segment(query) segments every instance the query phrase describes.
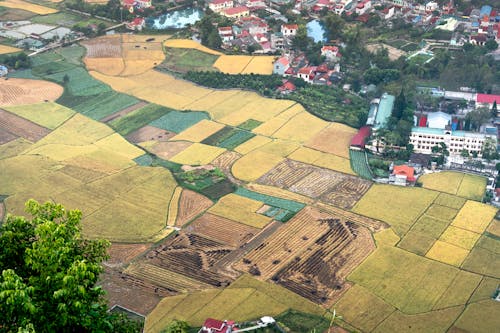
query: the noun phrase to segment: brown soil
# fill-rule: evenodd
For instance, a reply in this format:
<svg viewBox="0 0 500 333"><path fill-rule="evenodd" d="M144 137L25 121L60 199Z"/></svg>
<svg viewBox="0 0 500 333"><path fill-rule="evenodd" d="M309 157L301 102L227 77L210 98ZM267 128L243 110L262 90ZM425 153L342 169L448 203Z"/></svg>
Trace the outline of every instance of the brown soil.
<svg viewBox="0 0 500 333"><path fill-rule="evenodd" d="M4 110L0 109L0 128L14 135L22 137L30 141L35 142L39 140L45 136L50 133L50 130L27 120L16 115L10 113ZM1 91L1 84L0 89Z"/></svg>
<svg viewBox="0 0 500 333"><path fill-rule="evenodd" d="M148 105L148 103L143 101L128 107L124 109L107 116L101 119L100 121L106 123L115 120L124 116L140 108L144 107Z"/></svg>
<svg viewBox="0 0 500 333"><path fill-rule="evenodd" d="M187 223L200 214L209 208L213 205L212 201L206 197L200 194L190 190L185 189L182 192L179 202L179 207L176 221L174 226L181 227Z"/></svg>
<svg viewBox="0 0 500 333"><path fill-rule="evenodd" d="M13 78L5 79L0 79L0 106L5 106L29 104L37 103L47 101L54 101L62 95L63 91L63 87L52 82L37 80Z"/></svg>
<svg viewBox="0 0 500 333"><path fill-rule="evenodd" d="M89 58L120 58L122 53L121 44L121 35L110 35L88 40L81 43L87 50L86 57Z"/></svg>
<svg viewBox="0 0 500 333"><path fill-rule="evenodd" d="M110 257L105 263L106 266L114 267L115 266L122 266L126 265L136 257L145 252L150 248L151 244L127 244L113 243L108 250Z"/></svg>
<svg viewBox="0 0 500 333"><path fill-rule="evenodd" d="M0 145L4 144L17 138L19 137L9 132L2 128L0 128Z"/></svg>
<svg viewBox="0 0 500 333"><path fill-rule="evenodd" d="M227 244L233 247L238 247L245 243L259 232L260 230L256 228L232 221L231 220L208 213L205 213L190 224L186 229L186 232L195 233L214 240L224 244Z"/></svg>
<svg viewBox="0 0 500 333"><path fill-rule="evenodd" d="M35 14L31 12L19 9L7 8L5 9L8 9L4 12L0 14L0 21L19 21L26 20L34 16Z"/></svg>
<svg viewBox="0 0 500 333"><path fill-rule="evenodd" d="M152 153L156 154L159 157L165 159L169 159L191 146L192 144L191 142L181 141L176 142L160 142L150 149Z"/></svg>
<svg viewBox="0 0 500 333"><path fill-rule="evenodd" d="M171 132L152 126L147 126L143 127L134 132L127 136L127 140L128 140L134 143L138 143L152 140L159 141L166 141L177 134L173 133L175 132Z"/></svg>

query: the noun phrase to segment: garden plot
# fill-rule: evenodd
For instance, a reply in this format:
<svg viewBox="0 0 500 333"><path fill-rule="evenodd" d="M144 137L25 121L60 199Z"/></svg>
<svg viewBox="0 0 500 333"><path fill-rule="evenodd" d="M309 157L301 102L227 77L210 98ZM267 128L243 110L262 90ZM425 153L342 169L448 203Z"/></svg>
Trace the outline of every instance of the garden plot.
<svg viewBox="0 0 500 333"><path fill-rule="evenodd" d="M0 107L7 106L37 103L47 101L54 101L62 95L63 91L63 87L52 82L26 79L12 78L8 80L0 79Z"/></svg>

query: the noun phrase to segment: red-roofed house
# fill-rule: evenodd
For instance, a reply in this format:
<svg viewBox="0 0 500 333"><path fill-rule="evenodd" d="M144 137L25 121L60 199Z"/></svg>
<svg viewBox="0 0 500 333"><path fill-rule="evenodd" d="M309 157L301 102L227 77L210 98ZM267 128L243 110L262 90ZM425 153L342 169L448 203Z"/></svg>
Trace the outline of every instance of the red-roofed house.
<svg viewBox="0 0 500 333"><path fill-rule="evenodd" d="M235 331L235 333L238 329L234 327L234 321L222 321L210 318L206 319L200 331L202 333L229 333Z"/></svg>
<svg viewBox="0 0 500 333"><path fill-rule="evenodd" d="M232 27L219 27L218 30L219 35L221 38L223 43L226 43L234 39L234 37Z"/></svg>
<svg viewBox="0 0 500 333"><path fill-rule="evenodd" d="M415 171L414 168L406 165L401 165L399 166L394 166L393 169L390 179L390 181L393 181L395 185L401 185L405 186L407 183L411 183L415 182L416 179L414 175Z"/></svg>
<svg viewBox="0 0 500 333"><path fill-rule="evenodd" d="M363 150L365 147L366 140L370 137L371 133L371 127L369 126L362 126L358 131L356 135L351 139L350 148L356 150Z"/></svg>
<svg viewBox="0 0 500 333"><path fill-rule="evenodd" d="M234 5L233 0L214 0L209 3L209 8L213 11L219 13L225 10L225 9L232 8Z"/></svg>
<svg viewBox="0 0 500 333"><path fill-rule="evenodd" d="M497 105L500 110L500 95L482 94L477 94L476 97L476 107L484 106L492 108L494 102L496 101Z"/></svg>
<svg viewBox="0 0 500 333"><path fill-rule="evenodd" d="M328 45L321 47L321 55L326 57L327 60L332 61L336 61L339 57L339 48L336 46L326 46Z"/></svg>
<svg viewBox="0 0 500 333"><path fill-rule="evenodd" d="M140 17L137 17L132 20L132 21L124 23L126 24L126 28L132 30L136 30L141 31L142 29L145 25L145 19Z"/></svg>
<svg viewBox="0 0 500 333"><path fill-rule="evenodd" d="M248 7L244 6L240 6L236 7L230 8L224 10L221 14L229 18L234 18L234 19L242 17L249 16L250 13Z"/></svg>
<svg viewBox="0 0 500 333"><path fill-rule="evenodd" d="M361 15L367 12L372 6L371 0L363 0L363 1L357 4L355 9L355 13L359 15Z"/></svg>
<svg viewBox="0 0 500 333"><path fill-rule="evenodd" d="M247 0L246 5L250 10L254 10L263 9L267 7L265 1L263 0Z"/></svg>
<svg viewBox="0 0 500 333"><path fill-rule="evenodd" d="M283 94L287 94L292 92L296 90L296 86L291 82L287 80L284 84L277 88Z"/></svg>
<svg viewBox="0 0 500 333"><path fill-rule="evenodd" d="M296 24L285 24L281 26L281 31L284 37L292 37L296 35L298 29L298 25Z"/></svg>
<svg viewBox="0 0 500 333"><path fill-rule="evenodd" d="M312 83L313 80L315 75L314 74L314 69L311 67L304 67L299 70L297 74L297 77L300 78L309 83Z"/></svg>

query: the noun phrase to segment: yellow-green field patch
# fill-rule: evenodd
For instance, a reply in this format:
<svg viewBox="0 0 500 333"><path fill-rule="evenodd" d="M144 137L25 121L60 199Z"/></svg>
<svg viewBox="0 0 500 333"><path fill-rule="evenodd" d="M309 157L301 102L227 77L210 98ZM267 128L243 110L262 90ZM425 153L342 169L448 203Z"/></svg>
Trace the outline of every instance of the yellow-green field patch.
<svg viewBox="0 0 500 333"><path fill-rule="evenodd" d="M368 191L354 207L353 211L360 214L384 221L390 224L396 233L401 236L408 231L414 222L431 204L438 194L438 192L428 190L420 188L415 188L399 187L387 185L373 185Z"/></svg>
<svg viewBox="0 0 500 333"><path fill-rule="evenodd" d="M265 136L257 135L256 136L236 147L234 150L239 153L243 155L247 154L252 151L272 141L273 140Z"/></svg>
<svg viewBox="0 0 500 333"><path fill-rule="evenodd" d="M205 119L188 128L182 132L170 139L172 141L183 141L200 142L211 135L215 133L224 127L225 125Z"/></svg>
<svg viewBox="0 0 500 333"><path fill-rule="evenodd" d="M472 273L460 270L453 281L436 304L435 303L434 310L443 309L454 306L463 305L467 303L471 295L476 289L482 279L482 276Z"/></svg>
<svg viewBox="0 0 500 333"><path fill-rule="evenodd" d="M462 264L461 268L480 274L482 274L497 278L500 278L500 254L493 252L478 246L476 246L470 253Z"/></svg>
<svg viewBox="0 0 500 333"><path fill-rule="evenodd" d="M209 209L210 213L238 222L258 228L262 228L270 222L272 218L256 213L256 212L264 203L254 200L234 194L228 194L220 199L214 206Z"/></svg>
<svg viewBox="0 0 500 333"><path fill-rule="evenodd" d="M469 253L469 251L461 247L439 240L434 243L434 244L428 252L427 251L426 257L433 259L455 266L459 267L465 259Z"/></svg>
<svg viewBox="0 0 500 333"><path fill-rule="evenodd" d="M455 209L459 210L465 203L466 199L449 194L445 193L440 193L438 197L436 198L435 203L436 204L449 207Z"/></svg>
<svg viewBox="0 0 500 333"><path fill-rule="evenodd" d="M226 150L222 148L216 147L211 146L199 143L195 143L170 159L172 161L180 164L197 165L203 165L208 164L211 162Z"/></svg>
<svg viewBox="0 0 500 333"><path fill-rule="evenodd" d="M449 226L444 232L439 239L439 240L458 246L467 250L471 250L474 246L481 235L474 232L453 226Z"/></svg>
<svg viewBox="0 0 500 333"><path fill-rule="evenodd" d="M235 177L244 181L255 181L270 170L281 162L285 158L257 150L254 150L236 161L232 167L232 173Z"/></svg>
<svg viewBox="0 0 500 333"><path fill-rule="evenodd" d="M469 332L482 333L487 333L496 332L500 326L499 304L493 300L489 299L477 303L469 304L454 326Z"/></svg>
<svg viewBox="0 0 500 333"><path fill-rule="evenodd" d="M53 102L46 102L27 105L4 107L5 110L16 114L35 123L50 129L54 129L60 125L76 113L75 112L63 106Z"/></svg>
<svg viewBox="0 0 500 333"><path fill-rule="evenodd" d="M496 213L497 209L489 205L484 204L473 201L467 201L457 215L451 225L478 233L482 233L486 229L488 225L494 217Z"/></svg>

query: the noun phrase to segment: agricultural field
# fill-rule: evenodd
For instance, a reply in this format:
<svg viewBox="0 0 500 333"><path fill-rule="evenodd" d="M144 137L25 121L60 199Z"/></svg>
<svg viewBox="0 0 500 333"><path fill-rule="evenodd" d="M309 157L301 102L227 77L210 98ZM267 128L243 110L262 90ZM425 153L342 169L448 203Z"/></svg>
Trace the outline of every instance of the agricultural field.
<svg viewBox="0 0 500 333"><path fill-rule="evenodd" d="M189 71L212 71L216 70L213 65L219 56L203 52L196 49L174 48L166 48L165 53L165 60L155 68L160 70L164 69L180 73L185 73Z"/></svg>
<svg viewBox="0 0 500 333"><path fill-rule="evenodd" d="M29 104L47 101L54 101L62 95L64 88L57 84L51 82L16 78L12 78L8 80L0 79L0 107L7 106L25 104Z"/></svg>
<svg viewBox="0 0 500 333"><path fill-rule="evenodd" d="M263 243L250 252L239 262L234 267L247 272L262 280L271 280L304 297L321 304L329 304L345 290L350 286L345 283L345 277L375 248L368 230L350 222L325 213L320 212L309 207L299 213Z"/></svg>
<svg viewBox="0 0 500 333"><path fill-rule="evenodd" d="M275 57L271 56L257 56L235 55L221 55L215 62L213 66L218 69L222 72L229 74L263 74L268 75L272 74L273 68L273 64Z"/></svg>
<svg viewBox="0 0 500 333"><path fill-rule="evenodd" d="M373 185L370 189L352 209L356 213L384 221L390 224L396 233L401 236L406 233L420 216L432 203L438 195L438 192L420 188L402 188L385 185Z"/></svg>
<svg viewBox="0 0 500 333"><path fill-rule="evenodd" d="M480 176L472 175L456 172L450 172L446 171L444 172L434 173L421 176L418 181L422 183L424 188L426 188L455 195L469 199L478 201L482 201L486 186L486 178Z"/></svg>
<svg viewBox="0 0 500 333"><path fill-rule="evenodd" d="M58 12L58 10L51 8L31 3L26 1L20 0L5 0L1 2L0 1L0 6L9 8L25 10L36 14L43 15L50 14Z"/></svg>
<svg viewBox="0 0 500 333"><path fill-rule="evenodd" d="M345 158L349 158L349 148L352 138L357 132L355 129L342 124L332 123L327 127L316 135L308 142L304 145L310 148L322 151L322 152L329 153Z"/></svg>
<svg viewBox="0 0 500 333"><path fill-rule="evenodd" d="M21 51L23 50L13 47L5 45L0 44L0 55L5 54L15 53Z"/></svg>
<svg viewBox="0 0 500 333"><path fill-rule="evenodd" d="M48 102L40 103L25 105L19 105L7 107L4 107L5 110L24 118L46 128L53 130L70 118L75 112L72 110L56 103Z"/></svg>

